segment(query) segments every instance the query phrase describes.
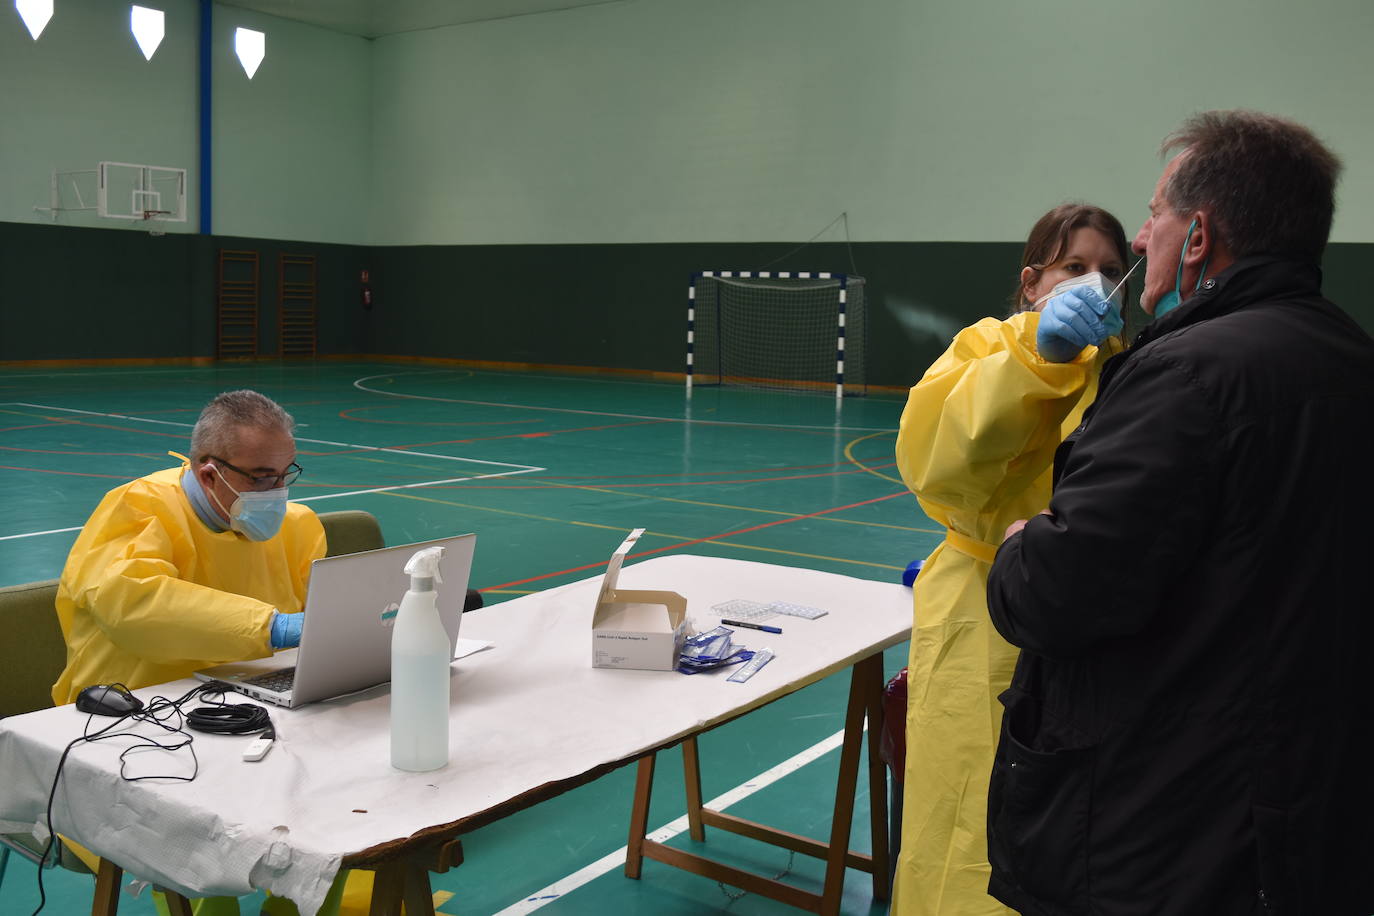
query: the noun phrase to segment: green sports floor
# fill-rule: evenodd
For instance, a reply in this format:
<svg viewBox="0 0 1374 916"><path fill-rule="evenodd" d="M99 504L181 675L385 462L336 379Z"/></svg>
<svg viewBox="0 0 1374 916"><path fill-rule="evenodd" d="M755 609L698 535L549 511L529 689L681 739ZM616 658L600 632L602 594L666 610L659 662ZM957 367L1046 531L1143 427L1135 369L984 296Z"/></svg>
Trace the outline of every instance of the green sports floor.
<svg viewBox="0 0 1374 916"><path fill-rule="evenodd" d="M306 469L291 495L319 511L358 508L378 516L389 545L478 532L472 584L492 603L597 574L629 528L646 527L637 556L679 552L763 561L895 583L910 560L927 555L942 535L902 486L893 467L894 438L903 401L891 394L847 399L743 389L698 388L689 400L679 384L604 376L498 372L383 363L289 362L200 367L0 369L0 586L56 577L81 524L105 490L176 462L167 451L185 452L198 409L214 394L231 388L252 387L280 401L297 419L298 462ZM527 913L772 914L798 911L649 861L639 881L625 879L615 857L626 841L634 767L625 767L575 791L464 836L465 865L432 879L439 913L468 916ZM824 743L841 730L848 678L839 674L702 737L703 789L709 799L737 789L730 812L818 838L826 837L839 751ZM819 891L821 862L710 829L704 850L770 876L790 870L790 879ZM649 825L670 834L683 810L680 754L661 754ZM89 912L93 880L56 869L45 871L49 914ZM35 866L12 856L0 890L0 913L30 913L38 902ZM864 874L850 871L842 911L847 914L883 913ZM866 851L867 795L859 798L852 846ZM154 913L146 894L122 899L120 913ZM906 664L906 642L884 657L889 675ZM245 897L240 910L256 915L259 897ZM681 828L671 844L697 847Z"/></svg>

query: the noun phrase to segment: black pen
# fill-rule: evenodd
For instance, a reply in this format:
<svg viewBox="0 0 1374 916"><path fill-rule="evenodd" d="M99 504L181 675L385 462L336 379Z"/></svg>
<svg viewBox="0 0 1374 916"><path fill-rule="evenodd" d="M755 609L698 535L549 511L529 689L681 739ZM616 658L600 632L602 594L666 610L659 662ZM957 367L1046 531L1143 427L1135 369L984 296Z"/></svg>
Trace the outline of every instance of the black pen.
<svg viewBox="0 0 1374 916"><path fill-rule="evenodd" d="M782 634L781 628L777 627L748 622L725 619L721 619L722 625L748 628L775 634Z"/></svg>

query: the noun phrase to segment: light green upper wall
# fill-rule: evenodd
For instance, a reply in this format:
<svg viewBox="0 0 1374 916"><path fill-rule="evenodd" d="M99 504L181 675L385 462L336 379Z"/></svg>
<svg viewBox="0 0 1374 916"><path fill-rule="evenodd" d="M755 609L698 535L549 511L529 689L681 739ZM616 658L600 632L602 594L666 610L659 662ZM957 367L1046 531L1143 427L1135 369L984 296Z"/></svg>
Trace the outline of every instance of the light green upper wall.
<svg viewBox="0 0 1374 916"><path fill-rule="evenodd" d="M360 244L368 242L367 190L371 177L371 41L231 7L217 6L215 19L213 168L215 178L214 231L219 234ZM241 25L266 33L266 57L250 82L232 51L234 29Z"/></svg>
<svg viewBox="0 0 1374 916"><path fill-rule="evenodd" d="M35 206L48 206L51 170L94 170L101 160L175 167L194 167L196 154L195 110L196 5L187 1L166 6L166 36L151 61L145 61L130 31L128 5L92 0L56 0L54 16L35 42L10 2L0 7L0 177L0 220L52 222L50 215L34 211ZM93 213L63 213L56 222L66 225L123 225L98 219ZM90 189L82 178L83 200ZM193 206L189 226L196 226Z"/></svg>
<svg viewBox="0 0 1374 916"><path fill-rule="evenodd" d="M1141 4L1078 0L628 0L367 40L225 6L214 6L214 232L218 234L373 244L805 241L845 210L853 241L1017 241L1043 209L1071 197L1113 208L1131 229L1140 221L1159 166L1159 139L1194 109L1245 106L1286 114L1313 126L1346 160L1334 240L1374 242L1374 118L1369 117L1374 6L1369 0L1154 0ZM51 168L92 168L102 159L188 168L190 220L168 231L197 229L197 2L166 0L167 35L152 62L144 62L128 30L128 4L114 0L57 0L57 13L38 42L32 42L9 1L0 15L0 220L43 223ZM232 53L232 30L239 24L267 32L267 59L250 82ZM65 225L121 225L83 214L63 214Z"/></svg>
<svg viewBox="0 0 1374 916"><path fill-rule="evenodd" d="M367 235L366 188L370 178L370 43L365 40L216 4L213 37L213 232L217 234L363 244ZM9 2L0 12L0 221L53 222L49 214L33 210L48 203L51 169L94 169L102 159L188 169L188 222L163 226L169 233L198 230L199 143L198 86L199 4L191 0L148 1L141 4L165 10L166 35L151 61L145 61L129 29L129 3L110 0L56 0L54 17L35 43ZM233 53L233 30L240 25L266 32L267 57L250 82ZM140 224L101 219L92 212L59 214L57 224L142 229Z"/></svg>
<svg viewBox="0 0 1374 916"><path fill-rule="evenodd" d="M1348 164L1333 239L1374 242L1374 135L1367 102L1374 79L1367 57L1374 34L1374 4L1364 0L1161 0L1132 4L1086 0L629 0L619 3L392 36L374 42L372 240L379 244L641 242L806 240L845 210L852 240L1016 240L1042 211L1065 198L1087 199L1116 211L1131 230L1139 223L1160 168L1156 147L1164 135L1195 109L1255 107L1300 119L1328 141Z"/></svg>

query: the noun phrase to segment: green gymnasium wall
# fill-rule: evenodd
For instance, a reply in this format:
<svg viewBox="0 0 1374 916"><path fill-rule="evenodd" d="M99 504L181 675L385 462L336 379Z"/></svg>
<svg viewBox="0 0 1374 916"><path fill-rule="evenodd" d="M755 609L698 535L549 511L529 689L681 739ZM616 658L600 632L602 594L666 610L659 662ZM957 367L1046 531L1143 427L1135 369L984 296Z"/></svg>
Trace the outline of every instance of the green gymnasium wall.
<svg viewBox="0 0 1374 916"><path fill-rule="evenodd" d="M913 383L959 328L1003 309L1021 255L1019 243L818 243L788 258L792 246L776 244L445 246L359 246L288 242L225 236L209 237L0 223L0 273L12 279L0 315L0 361L212 357L215 351L214 292L219 249L258 250L261 268L260 353L276 355L276 263L281 254L313 254L319 261L319 342L321 355L376 355L677 372L684 366L687 283L693 269L772 265L772 269L849 269L851 260L869 280L868 382L901 388ZM1325 258L1326 292L1374 334L1374 304L1364 292L1374 244L1333 243ZM358 273L370 269L375 303L366 310L359 299Z"/></svg>
<svg viewBox="0 0 1374 916"><path fill-rule="evenodd" d="M1156 151L1163 136L1197 109L1251 107L1293 117L1309 125L1345 156L1348 165L1333 240L1374 243L1374 120L1366 116L1371 81L1367 50L1374 39L1374 4L1366 0L1155 0L1132 4L1097 0L636 0L378 38L374 45L372 243L384 245L774 242L807 240L843 210L853 241L1016 241L1042 212L1065 199L1084 199L1108 208L1133 229L1142 221L1161 164Z"/></svg>
<svg viewBox="0 0 1374 916"><path fill-rule="evenodd" d="M278 319L276 297L279 258L283 254L307 254L317 258L319 315L317 327L321 354L347 354L369 352L371 328L358 296L357 272L367 264L367 249L357 246L173 233L160 237L124 230L0 223L0 275L9 278L0 315L0 361L213 358L216 349L215 296L220 249L258 251L260 274L259 353L266 358L277 355Z"/></svg>
<svg viewBox="0 0 1374 916"><path fill-rule="evenodd" d="M1045 208L1074 197L1111 207L1134 232L1159 169L1158 139L1197 108L1252 106L1310 123L1348 163L1327 268L1327 293L1374 329L1374 312L1358 282L1374 265L1374 122L1362 116L1369 87L1363 52L1374 35L1374 5L1361 0L1315 0L1300 7L1274 0L1164 0L1128 7L1085 0L940 0L637 0L381 37L375 41L214 4L214 235L196 236L196 0L166 2L168 34L153 61L144 62L127 30L127 4L110 0L58 0L58 14L34 43L9 7L0 17L0 273L8 286L0 316L0 361L207 357L214 353L215 253L224 246L263 253L262 355L275 354L274 273L279 252L315 254L320 260L321 354L431 357L680 372L688 273L706 267L850 270L869 277L871 384L907 386L960 326L1002 309L1025 229ZM159 237L82 215L41 215L51 167L90 167L101 158L191 167L191 220ZM267 60L250 82L229 49L236 24L267 32ZM359 304L358 270L371 269L376 300L370 311ZM844 211L849 233L832 224L810 248L787 255Z"/></svg>
<svg viewBox="0 0 1374 916"><path fill-rule="evenodd" d="M194 0L149 0L145 5L164 9L166 34L152 59L145 61L129 29L129 3L124 0L55 0L55 13L38 40L32 40L10 2L0 8L0 197L0 220L30 224L114 228L137 232L142 227L98 218L94 213L72 212L53 217L33 208L48 205L51 170L94 169L102 160L188 169L188 221L164 225L168 233L195 233L199 224L199 3ZM212 142L213 232L241 236L361 244L368 240L367 190L371 168L371 41L219 4L212 4ZM233 32L241 26L266 32L266 57L250 81L233 52Z"/></svg>

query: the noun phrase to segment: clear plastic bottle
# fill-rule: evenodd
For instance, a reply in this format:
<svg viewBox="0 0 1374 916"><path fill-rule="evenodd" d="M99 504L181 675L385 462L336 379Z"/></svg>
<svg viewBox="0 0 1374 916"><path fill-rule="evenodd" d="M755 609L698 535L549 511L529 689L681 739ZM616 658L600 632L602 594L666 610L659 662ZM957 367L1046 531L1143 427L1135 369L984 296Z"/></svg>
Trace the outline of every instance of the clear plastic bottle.
<svg viewBox="0 0 1374 916"><path fill-rule="evenodd" d="M411 583L400 604L392 633L391 656L391 764L397 769L419 772L437 769L446 765L449 758L450 674L451 644L437 609L436 583L440 582L439 563L444 548L435 546L417 552L405 566L405 572L411 576Z"/></svg>

